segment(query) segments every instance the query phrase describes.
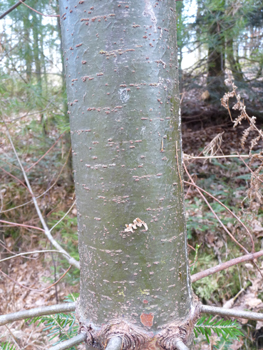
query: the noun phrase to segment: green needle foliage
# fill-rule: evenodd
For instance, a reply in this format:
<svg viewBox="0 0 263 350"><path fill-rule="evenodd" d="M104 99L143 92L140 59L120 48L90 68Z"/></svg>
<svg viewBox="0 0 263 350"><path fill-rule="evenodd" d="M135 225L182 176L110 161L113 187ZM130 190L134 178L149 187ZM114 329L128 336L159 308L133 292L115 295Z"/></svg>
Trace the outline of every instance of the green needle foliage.
<svg viewBox="0 0 263 350"><path fill-rule="evenodd" d="M195 326L194 331L196 337L200 334L204 335L208 343L210 343L209 337L210 337L214 331L221 339L215 346L215 349L228 349L234 339L235 341L240 336L244 336L240 329L241 327L236 321L220 319L221 320L213 320L211 315L208 319L204 316L198 320ZM38 326L43 322L46 326L43 330L48 332L48 336L51 340L58 336L59 340L54 345L71 338L77 334L78 328L78 324L75 319L75 312L66 314L62 313L54 315L36 317L31 320L30 324L38 322ZM65 298L64 302L70 302L75 301L78 295L71 294ZM15 350L15 347L3 347L4 350ZM75 350L75 347L71 347L70 350Z"/></svg>
<svg viewBox="0 0 263 350"><path fill-rule="evenodd" d="M30 320L30 324L38 322L38 326L43 323L45 324L45 328L42 330L48 332L48 336L51 340L57 337L60 339L52 345L55 345L61 342L68 340L76 335L79 327L78 323L75 318L75 312L72 313L66 313L68 314L61 313L53 315L44 316L36 317ZM65 298L65 302L71 302L76 301L77 295L71 294ZM76 350L76 347L71 347L70 350Z"/></svg>
<svg viewBox="0 0 263 350"><path fill-rule="evenodd" d="M59 314L33 318L30 323L30 324L38 322L38 325L44 323L46 327L42 330L48 332L48 336L51 340L58 337L59 339L54 345L67 340L71 338L76 335L79 327L76 321L74 313L69 313L67 314L61 313ZM76 348L72 346L71 350L75 350Z"/></svg>
<svg viewBox="0 0 263 350"><path fill-rule="evenodd" d="M0 350L16 350L16 347L13 345L7 342L3 343L1 343L0 346Z"/></svg>
<svg viewBox="0 0 263 350"><path fill-rule="evenodd" d="M206 316L202 316L197 322L195 326L194 331L196 338L198 335L198 333L203 335L205 336L208 343L210 343L209 338L212 334L212 331L216 333L218 337L222 337L225 342L228 343L232 340L236 340L239 336L243 336L240 325L235 321L229 320L219 319L221 320L213 320L211 315L207 320ZM219 346L219 344L216 345Z"/></svg>

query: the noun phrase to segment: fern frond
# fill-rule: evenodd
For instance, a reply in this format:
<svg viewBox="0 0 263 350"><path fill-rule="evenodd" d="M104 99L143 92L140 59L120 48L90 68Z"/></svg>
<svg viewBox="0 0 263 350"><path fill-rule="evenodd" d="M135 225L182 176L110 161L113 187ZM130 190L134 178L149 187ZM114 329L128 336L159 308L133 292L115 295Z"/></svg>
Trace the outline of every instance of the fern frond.
<svg viewBox="0 0 263 350"><path fill-rule="evenodd" d="M198 335L198 333L203 335L205 336L208 343L209 343L209 336L211 336L212 332L212 331L216 333L217 336L221 337L226 341L234 340L238 338L239 336L243 336L243 334L240 329L241 327L236 321L220 319L221 320L213 320L211 315L208 319L204 316L197 321L197 322L195 326L194 331L196 338Z"/></svg>

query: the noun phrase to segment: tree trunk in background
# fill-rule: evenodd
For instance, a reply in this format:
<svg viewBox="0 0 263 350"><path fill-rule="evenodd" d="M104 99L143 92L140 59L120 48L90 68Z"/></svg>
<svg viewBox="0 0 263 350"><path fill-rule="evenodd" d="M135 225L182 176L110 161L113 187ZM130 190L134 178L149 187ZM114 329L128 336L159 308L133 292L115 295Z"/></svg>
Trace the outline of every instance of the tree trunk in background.
<svg viewBox="0 0 263 350"><path fill-rule="evenodd" d="M24 48L25 50L24 55L26 63L26 67L25 65L26 71L26 80L29 85L31 83L32 69L32 52L30 44L30 30L31 24L29 18L24 16L23 19L24 35L25 41ZM28 97L30 97L30 94L28 94Z"/></svg>
<svg viewBox="0 0 263 350"><path fill-rule="evenodd" d="M39 91L39 95L41 94L42 90L41 70L40 47L39 33L39 29L41 17L37 17L35 13L33 12L32 11L32 15L33 19L32 21L33 25L32 27L33 33L33 50L35 65L35 71L37 83L37 87Z"/></svg>
<svg viewBox="0 0 263 350"><path fill-rule="evenodd" d="M33 19L32 18L33 42L33 50L35 66L35 72L37 84L36 87L36 96L38 97L36 101L36 106L42 109L42 85L41 64L41 42L39 36L39 28L41 25L42 16L37 16L35 12L32 11L32 15ZM47 132L45 122L45 118L43 113L40 114L43 135L45 136Z"/></svg>
<svg viewBox="0 0 263 350"><path fill-rule="evenodd" d="M178 323L186 330L185 343L190 332L189 315L191 308L191 291L187 255L181 164L181 136L179 112L178 70L177 65L175 0L169 0L165 2L136 0L124 2L113 0L94 1L60 0L60 8L69 111L70 118L76 193L78 213L79 247L81 266L80 298L78 310L81 325L93 336L88 338L89 343L103 348L110 337L119 333L123 340L122 349L133 347L149 348L151 342L152 349L161 347L172 348L179 331ZM137 217L148 225L148 231L145 226L127 228Z"/></svg>
<svg viewBox="0 0 263 350"><path fill-rule="evenodd" d="M233 38L229 38L231 39L227 40L227 58L230 65L230 68L234 77L235 83L238 84L238 82L244 82L244 80L243 73L238 59L239 58L235 59L234 54L234 45Z"/></svg>
<svg viewBox="0 0 263 350"><path fill-rule="evenodd" d="M224 86L224 80L225 58L225 45L224 34L222 29L223 13L222 11L211 11L211 19L212 23L210 24L209 31L208 51L207 70L207 84L211 99L214 100L220 101L221 96L223 96L225 91Z"/></svg>

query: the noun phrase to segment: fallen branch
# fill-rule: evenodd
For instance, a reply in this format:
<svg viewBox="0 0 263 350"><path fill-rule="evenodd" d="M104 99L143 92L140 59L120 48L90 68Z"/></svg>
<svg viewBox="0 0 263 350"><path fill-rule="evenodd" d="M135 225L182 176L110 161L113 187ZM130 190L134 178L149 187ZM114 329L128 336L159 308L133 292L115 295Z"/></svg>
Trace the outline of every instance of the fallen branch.
<svg viewBox="0 0 263 350"><path fill-rule="evenodd" d="M253 260L263 256L263 250L260 251L255 253L251 253L225 262L218 265L192 275L191 278L191 282L193 283L203 278L215 273L226 269L237 264L247 261Z"/></svg>

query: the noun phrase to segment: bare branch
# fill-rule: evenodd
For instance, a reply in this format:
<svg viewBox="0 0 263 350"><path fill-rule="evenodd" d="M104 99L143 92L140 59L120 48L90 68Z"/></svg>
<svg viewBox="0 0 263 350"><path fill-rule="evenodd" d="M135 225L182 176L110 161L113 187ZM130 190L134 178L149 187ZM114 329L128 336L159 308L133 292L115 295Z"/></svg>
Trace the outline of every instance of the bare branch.
<svg viewBox="0 0 263 350"><path fill-rule="evenodd" d="M226 262L210 268L206 270L202 271L191 276L191 282L193 283L203 278L215 273L226 269L234 265L247 261L253 260L263 256L263 250L260 251L256 253L254 253L249 254L230 260Z"/></svg>
<svg viewBox="0 0 263 350"><path fill-rule="evenodd" d="M28 7L28 8L37 13L43 16L48 17L60 17L60 15L47 15L40 12L31 7L26 4L23 3L23 1L25 0L20 0L21 4L22 2L24 6Z"/></svg>
<svg viewBox="0 0 263 350"><path fill-rule="evenodd" d="M121 350L122 346L122 338L117 336L112 338L111 338L108 343L105 350Z"/></svg>
<svg viewBox="0 0 263 350"><path fill-rule="evenodd" d="M22 1L23 2L27 0L21 0L7 10L6 12L1 15L0 14L0 19L4 18L5 16L11 12L20 5L21 5Z"/></svg>
<svg viewBox="0 0 263 350"><path fill-rule="evenodd" d="M32 165L25 170L27 172L41 161L54 147L64 135L66 132L66 131L62 133L59 137L47 151L44 155L43 155Z"/></svg>
<svg viewBox="0 0 263 350"><path fill-rule="evenodd" d="M15 313L11 313L6 315L1 315L0 318L0 326L4 325L8 323L16 321L45 315L55 314L63 312L70 312L75 311L76 305L75 301L70 303L67 303L59 304L48 306L44 306L32 309L20 311Z"/></svg>
<svg viewBox="0 0 263 350"><path fill-rule="evenodd" d="M199 188L195 183L192 177L189 173L187 169L185 164L183 162L183 165L188 176L191 182L190 184L196 187L196 188L200 195L206 203L209 208L218 221L222 227L231 238L241 249L245 251L245 253L249 254L248 250L238 242L235 238L229 231L220 219L211 206ZM185 182L187 183L186 180ZM252 243L253 245L253 240Z"/></svg>
<svg viewBox="0 0 263 350"><path fill-rule="evenodd" d="M177 340L179 341L176 341L175 345L177 350L189 350L189 349L181 340Z"/></svg>
<svg viewBox="0 0 263 350"><path fill-rule="evenodd" d="M56 285L61 279L65 276L72 266L71 264L67 270L66 270L62 276L51 285L42 289L34 289L21 284L20 283L16 281L8 275L6 274L1 270L0 271L3 275L14 283L25 289L32 291L39 292L41 292L49 289Z"/></svg>
<svg viewBox="0 0 263 350"><path fill-rule="evenodd" d="M31 228L37 230L44 232L46 232L43 229L38 227L29 225L21 224L16 223L3 220L0 220L0 223L8 224L6 226L10 225L12 226L25 227L27 229Z"/></svg>
<svg viewBox="0 0 263 350"><path fill-rule="evenodd" d="M203 192L209 196L214 200L217 202L227 210L241 225L245 229L251 240L252 248L252 252L254 252L254 243L253 238L248 228L247 227L238 216L225 205L218 199L215 197L210 193L200 187L191 181L191 183L184 181L186 183L190 185L192 185L197 189Z"/></svg>
<svg viewBox="0 0 263 350"><path fill-rule="evenodd" d="M76 345L84 341L85 341L87 335L85 334L87 333L81 333L76 336L55 346L48 349L51 350L59 350L68 349L75 345Z"/></svg>
<svg viewBox="0 0 263 350"><path fill-rule="evenodd" d="M259 313L247 311L230 309L223 308L205 305L201 305L201 313L206 313L216 315L232 317L238 318L242 318L260 321L263 321L263 313Z"/></svg>
<svg viewBox="0 0 263 350"><path fill-rule="evenodd" d="M13 143L12 140L9 130L6 123L5 124L7 134L15 155L19 164L28 188L31 194L33 202L42 225L44 229L45 234L54 247L61 252L62 252L66 255L65 256L69 263L79 269L80 269L80 263L75 259L68 254L59 244L53 237L51 234L49 229L43 217L33 192L29 181L23 166L20 160Z"/></svg>
<svg viewBox="0 0 263 350"><path fill-rule="evenodd" d="M76 308L76 302L72 302L70 303L66 303L49 306L45 306L27 310L20 311L18 312L0 316L0 326L19 320L40 316L60 313L63 312L74 312ZM204 313L241 318L256 320L263 320L263 313L259 313L247 311L228 309L213 306L201 305L201 313Z"/></svg>
<svg viewBox="0 0 263 350"><path fill-rule="evenodd" d="M53 188L56 184L60 176L63 171L63 170L67 163L70 155L71 150L71 146L67 156L66 160L63 165L58 175L53 183L48 189L38 196L35 198L37 199L43 196L44 195ZM33 203L33 200L31 200L18 206L14 207L10 209L5 210L1 210L0 213L5 213L16 209L24 206L28 204Z"/></svg>
<svg viewBox="0 0 263 350"><path fill-rule="evenodd" d="M251 158L251 155L228 155L214 156L216 155L208 156L195 156L189 155L184 153L183 156L184 160L199 159L205 159L203 160L210 159L217 159L234 158ZM258 156L261 158L263 157L262 155L261 155Z"/></svg>
<svg viewBox="0 0 263 350"><path fill-rule="evenodd" d="M50 252L55 253L64 254L64 253L57 250L36 250L38 251L25 252L17 254L13 253L16 255L10 256L8 257L0 260L0 263L4 261L12 259L17 257L22 256L33 254L44 253ZM6 249L6 248L4 245L3 247Z"/></svg>
<svg viewBox="0 0 263 350"><path fill-rule="evenodd" d="M57 222L56 223L50 230L50 233L65 217L67 216L74 206L76 202L76 200L74 200L73 204L71 206L61 219Z"/></svg>

